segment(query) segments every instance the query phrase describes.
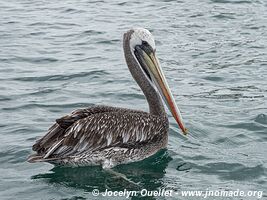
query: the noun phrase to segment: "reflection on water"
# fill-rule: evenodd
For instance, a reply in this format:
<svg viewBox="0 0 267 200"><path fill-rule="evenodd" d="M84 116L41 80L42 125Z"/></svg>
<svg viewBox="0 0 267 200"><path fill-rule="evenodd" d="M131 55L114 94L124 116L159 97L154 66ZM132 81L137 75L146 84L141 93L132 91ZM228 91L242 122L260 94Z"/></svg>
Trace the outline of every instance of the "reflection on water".
<svg viewBox="0 0 267 200"><path fill-rule="evenodd" d="M163 187L161 179L164 177L166 166L167 168L168 164L172 159L166 150L162 150L153 156L142 161L130 164L117 166L113 170L120 173L121 175L125 175L127 179L121 177L103 169L99 166L90 167L72 167L56 166L48 172L39 174L32 176L32 179L37 180L41 180L49 184L57 184L62 185L66 187L70 187L82 189L87 192L90 192L94 189L98 189L102 192L106 190L106 189L114 191L121 191L125 189L132 190L138 190L141 188L145 188L149 190L155 190L159 188Z"/></svg>

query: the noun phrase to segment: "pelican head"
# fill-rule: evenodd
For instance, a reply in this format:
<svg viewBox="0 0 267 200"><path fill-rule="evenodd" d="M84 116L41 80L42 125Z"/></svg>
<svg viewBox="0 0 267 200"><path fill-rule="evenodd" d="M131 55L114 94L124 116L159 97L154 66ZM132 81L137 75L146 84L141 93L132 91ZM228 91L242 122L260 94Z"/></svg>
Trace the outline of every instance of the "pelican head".
<svg viewBox="0 0 267 200"><path fill-rule="evenodd" d="M136 28L127 32L124 36L124 46L126 50L125 43L129 44L128 45L128 51L130 52L125 51L125 57L129 68L133 75L136 80L139 79L140 83L140 78L135 77L132 71L133 66L139 70L139 76L142 74L142 79L140 85L144 84L145 81L150 87L155 89L160 95L171 112L176 121L184 134L186 134L187 130L184 125L182 119L181 113L176 104L173 96L170 90L167 82L159 62L155 54L156 50L154 38L152 34L147 30L143 28ZM134 65L132 64L128 54L131 54L131 57L134 58L136 64Z"/></svg>

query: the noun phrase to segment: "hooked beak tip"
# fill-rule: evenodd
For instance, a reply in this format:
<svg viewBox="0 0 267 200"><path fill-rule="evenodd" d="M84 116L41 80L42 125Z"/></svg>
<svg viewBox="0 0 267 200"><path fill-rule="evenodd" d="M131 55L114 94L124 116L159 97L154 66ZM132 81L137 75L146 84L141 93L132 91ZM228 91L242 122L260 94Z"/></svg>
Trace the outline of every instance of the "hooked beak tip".
<svg viewBox="0 0 267 200"><path fill-rule="evenodd" d="M188 134L188 130L189 129L185 128L183 130L183 135L187 135Z"/></svg>

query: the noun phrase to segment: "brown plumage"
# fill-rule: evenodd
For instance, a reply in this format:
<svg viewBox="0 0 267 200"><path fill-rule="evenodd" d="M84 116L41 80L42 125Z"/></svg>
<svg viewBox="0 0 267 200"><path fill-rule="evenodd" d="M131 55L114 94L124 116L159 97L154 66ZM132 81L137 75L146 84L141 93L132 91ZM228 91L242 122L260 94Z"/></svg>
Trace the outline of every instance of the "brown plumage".
<svg viewBox="0 0 267 200"><path fill-rule="evenodd" d="M167 143L167 139L168 121L166 117L161 117L141 111L104 106L89 107L91 108L77 110L68 115L56 120L56 122L49 130L47 134L33 145L33 150L37 152L37 155L33 155L27 160L31 162L42 161L47 161L52 163L82 165L96 165L101 164L105 167L111 167L115 165L129 162L129 158L133 161L140 160L135 158L140 157L143 159L148 155L156 153L158 149L166 147ZM115 156L112 148L117 151ZM88 158L89 154L92 158Z"/></svg>

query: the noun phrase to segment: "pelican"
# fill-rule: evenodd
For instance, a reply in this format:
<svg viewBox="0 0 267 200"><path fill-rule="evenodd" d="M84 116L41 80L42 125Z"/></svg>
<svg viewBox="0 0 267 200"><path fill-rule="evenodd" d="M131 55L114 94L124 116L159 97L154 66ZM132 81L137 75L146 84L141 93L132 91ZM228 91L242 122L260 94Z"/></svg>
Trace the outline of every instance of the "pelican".
<svg viewBox="0 0 267 200"><path fill-rule="evenodd" d="M167 147L169 123L163 102L164 101L184 134L188 132L184 125L180 112L176 104L160 65L155 53L156 49L154 39L151 33L147 30L143 28L135 28L126 32L123 37L123 46L125 59L131 74L143 92L147 100L149 107L149 112L130 109L107 106L94 106L87 108L75 110L70 114L58 119L49 129L46 135L36 141L32 148L36 153L29 156L28 162L48 162L54 164L82 166L87 165L100 165L105 169L110 169L116 165L139 161L144 159Z"/></svg>

